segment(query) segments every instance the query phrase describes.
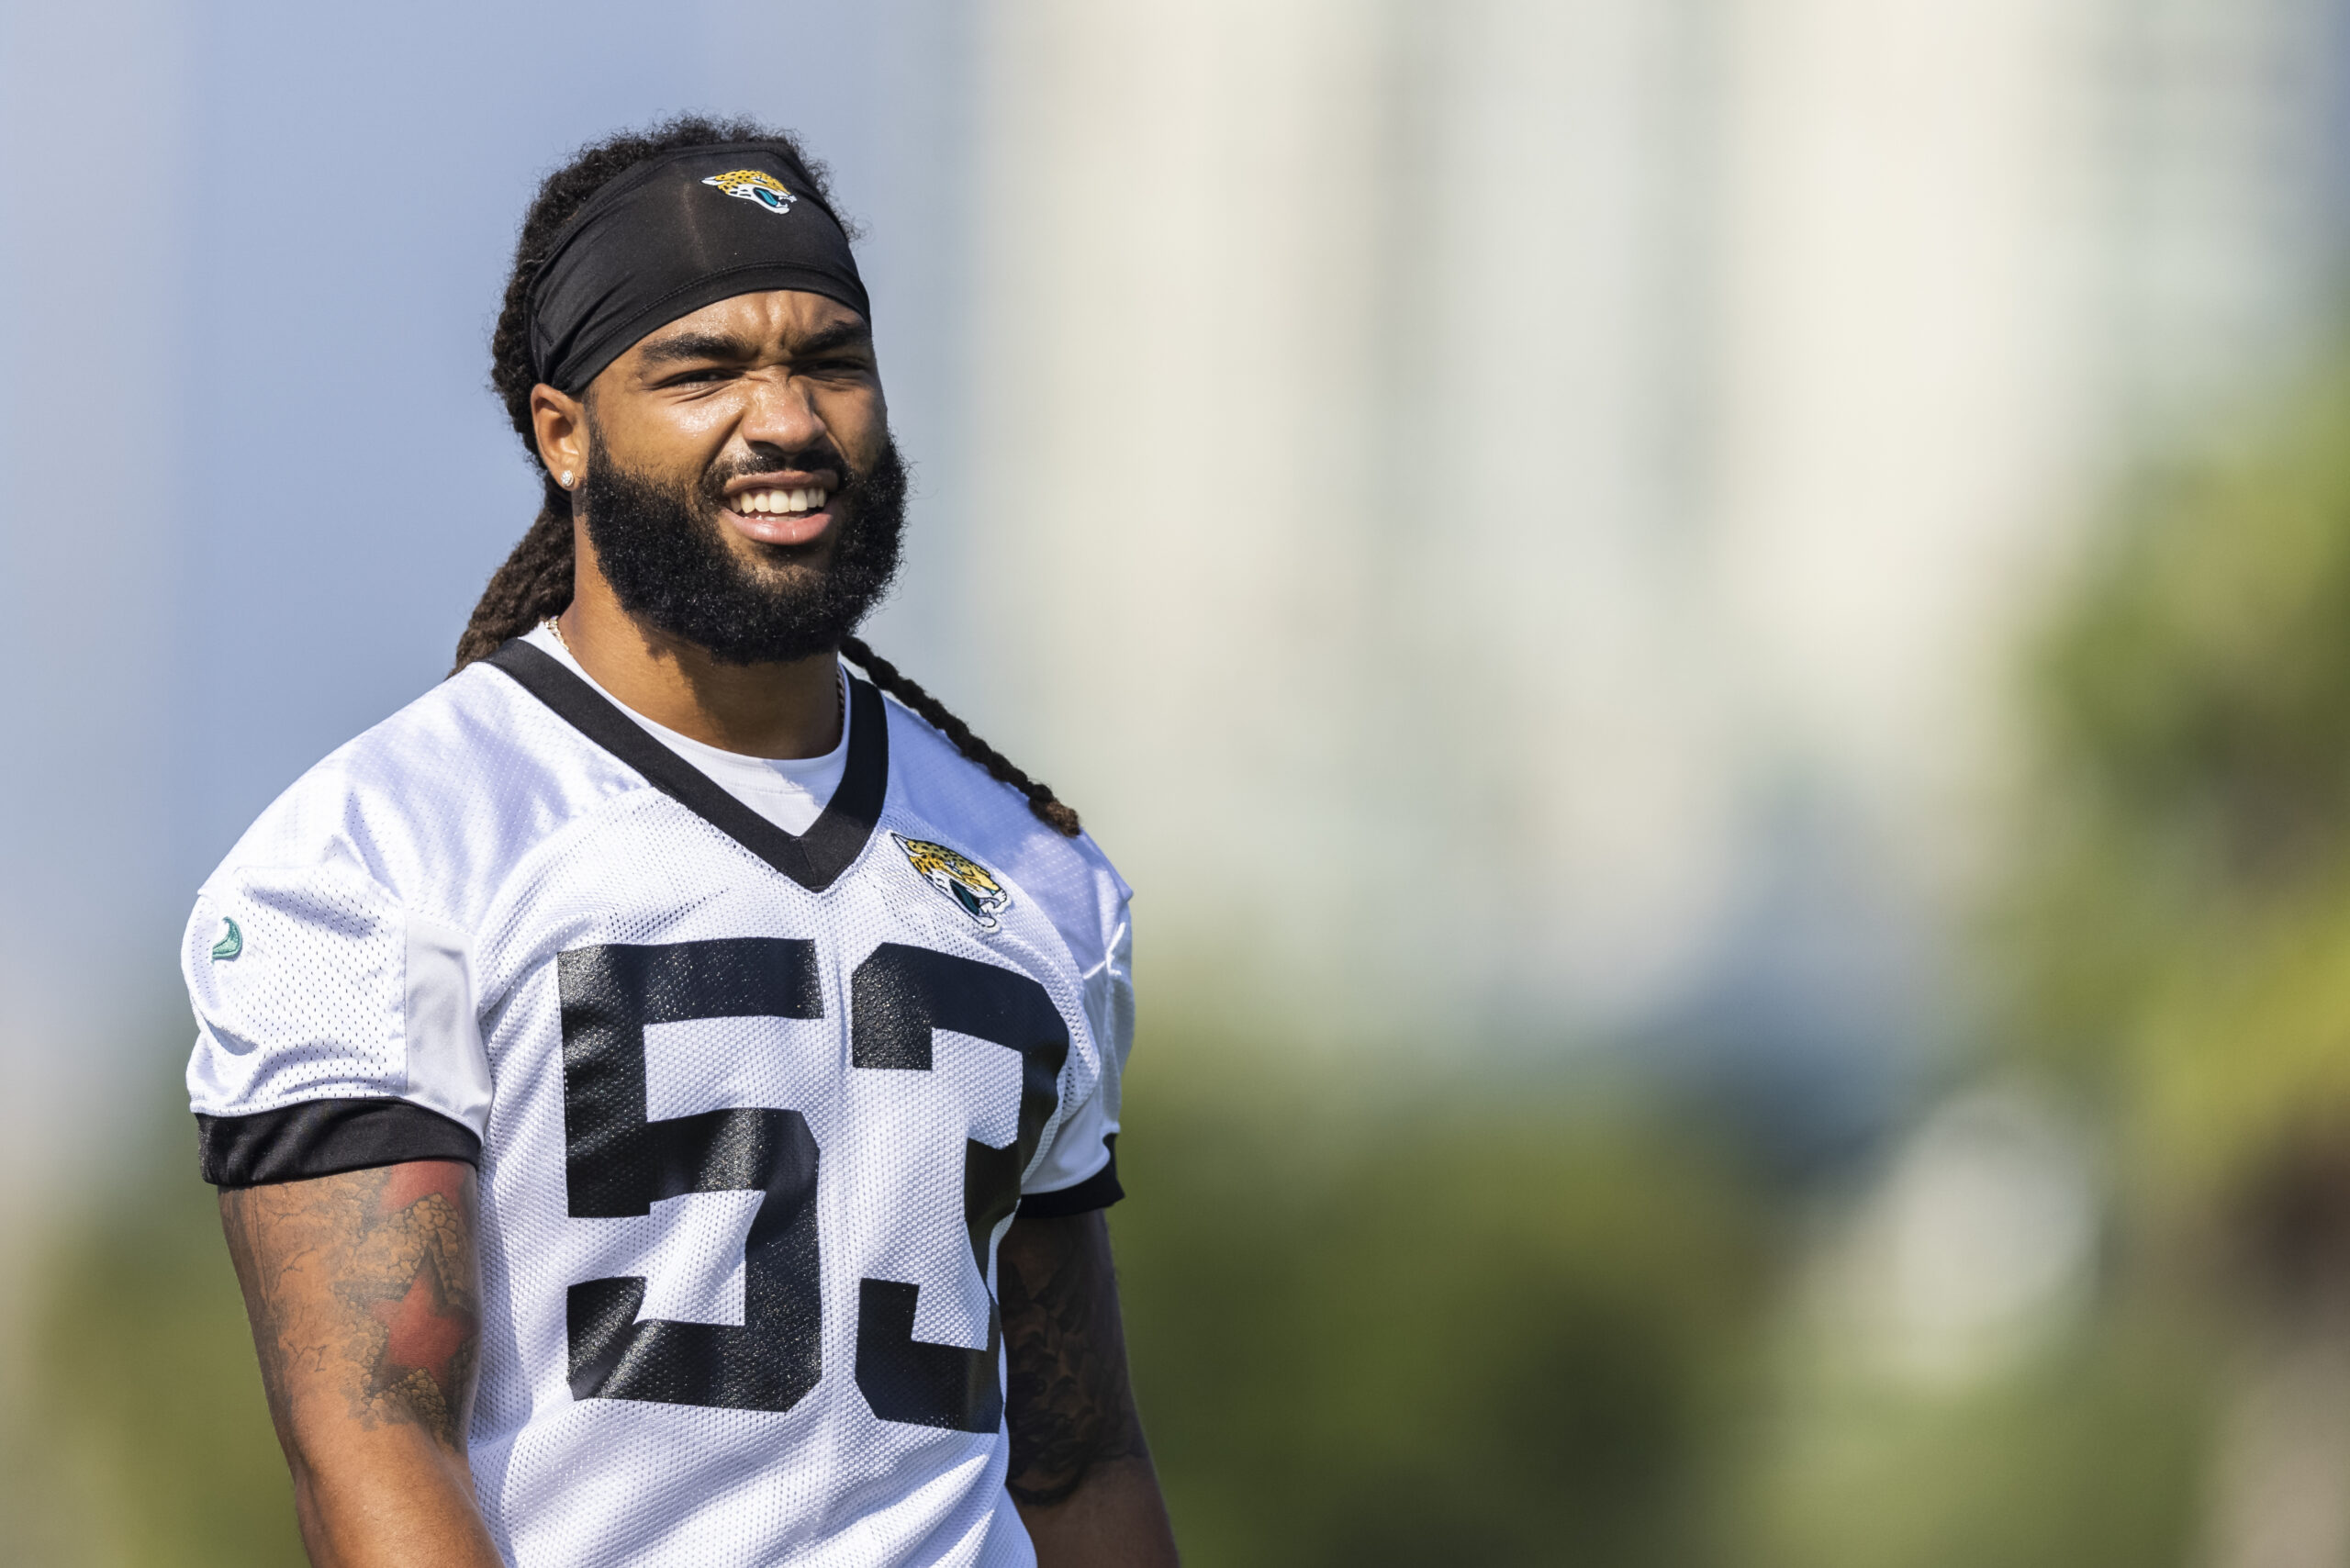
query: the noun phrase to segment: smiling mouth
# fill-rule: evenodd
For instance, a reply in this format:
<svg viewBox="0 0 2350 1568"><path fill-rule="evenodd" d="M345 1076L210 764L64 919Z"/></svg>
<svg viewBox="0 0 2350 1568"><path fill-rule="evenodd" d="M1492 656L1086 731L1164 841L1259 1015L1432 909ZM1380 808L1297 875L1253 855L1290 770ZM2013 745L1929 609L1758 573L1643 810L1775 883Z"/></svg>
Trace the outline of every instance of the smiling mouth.
<svg viewBox="0 0 2350 1568"><path fill-rule="evenodd" d="M778 516L804 516L822 510L831 498L831 492L821 487L778 487L747 490L729 498L726 504L729 510L745 517Z"/></svg>

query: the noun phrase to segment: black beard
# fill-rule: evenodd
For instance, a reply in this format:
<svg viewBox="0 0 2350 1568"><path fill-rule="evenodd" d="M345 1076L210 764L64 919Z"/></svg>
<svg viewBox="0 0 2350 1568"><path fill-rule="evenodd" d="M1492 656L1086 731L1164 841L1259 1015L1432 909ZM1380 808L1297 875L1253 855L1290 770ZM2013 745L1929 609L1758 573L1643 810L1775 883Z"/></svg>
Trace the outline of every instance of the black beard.
<svg viewBox="0 0 2350 1568"><path fill-rule="evenodd" d="M625 610L672 636L704 649L719 663L744 665L795 661L835 651L889 590L899 566L908 476L892 438L887 440L869 471L856 475L830 443L709 474L692 485L669 484L610 464L600 441L592 445L581 493L588 533L602 573ZM792 574L785 580L764 580L737 559L720 532L724 484L747 474L828 468L845 477L830 502L835 536L829 565ZM811 546L758 545L758 552L778 562L804 558Z"/></svg>

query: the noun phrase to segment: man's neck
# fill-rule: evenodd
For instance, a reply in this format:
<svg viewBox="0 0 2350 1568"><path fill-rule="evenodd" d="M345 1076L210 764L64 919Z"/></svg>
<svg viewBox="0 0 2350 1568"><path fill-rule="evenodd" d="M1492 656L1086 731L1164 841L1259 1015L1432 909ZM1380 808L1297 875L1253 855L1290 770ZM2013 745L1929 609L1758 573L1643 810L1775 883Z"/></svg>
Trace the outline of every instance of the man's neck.
<svg viewBox="0 0 2350 1568"><path fill-rule="evenodd" d="M628 615L599 574L581 571L574 601L556 621L559 636L588 674L613 697L648 720L710 745L753 756L780 759L821 756L839 744L842 721L836 658L829 654L792 662L744 666L720 663L699 646L680 641Z"/></svg>

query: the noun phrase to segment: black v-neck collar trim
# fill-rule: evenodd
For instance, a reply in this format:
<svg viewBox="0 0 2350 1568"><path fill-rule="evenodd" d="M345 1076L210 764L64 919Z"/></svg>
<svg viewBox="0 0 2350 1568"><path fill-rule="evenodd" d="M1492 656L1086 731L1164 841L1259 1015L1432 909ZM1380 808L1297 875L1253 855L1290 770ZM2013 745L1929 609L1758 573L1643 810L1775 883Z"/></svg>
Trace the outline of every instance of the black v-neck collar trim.
<svg viewBox="0 0 2350 1568"><path fill-rule="evenodd" d="M544 650L519 638L507 643L487 659L594 743L642 775L650 784L699 816L782 874L811 891L822 891L856 860L878 825L888 780L887 713L881 696L869 682L849 676L848 750L842 778L817 821L802 835L790 834L761 816L649 733L619 707Z"/></svg>

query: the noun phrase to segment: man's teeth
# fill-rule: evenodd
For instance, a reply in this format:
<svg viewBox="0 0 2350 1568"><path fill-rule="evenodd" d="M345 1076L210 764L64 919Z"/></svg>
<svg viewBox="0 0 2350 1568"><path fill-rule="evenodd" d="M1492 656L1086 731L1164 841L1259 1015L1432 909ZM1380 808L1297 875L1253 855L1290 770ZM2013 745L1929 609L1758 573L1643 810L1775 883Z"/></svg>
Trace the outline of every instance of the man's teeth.
<svg viewBox="0 0 2350 1568"><path fill-rule="evenodd" d="M784 515L802 514L822 509L829 498L827 492L820 487L763 489L746 492L734 498L732 502L733 510L746 514L762 513Z"/></svg>

